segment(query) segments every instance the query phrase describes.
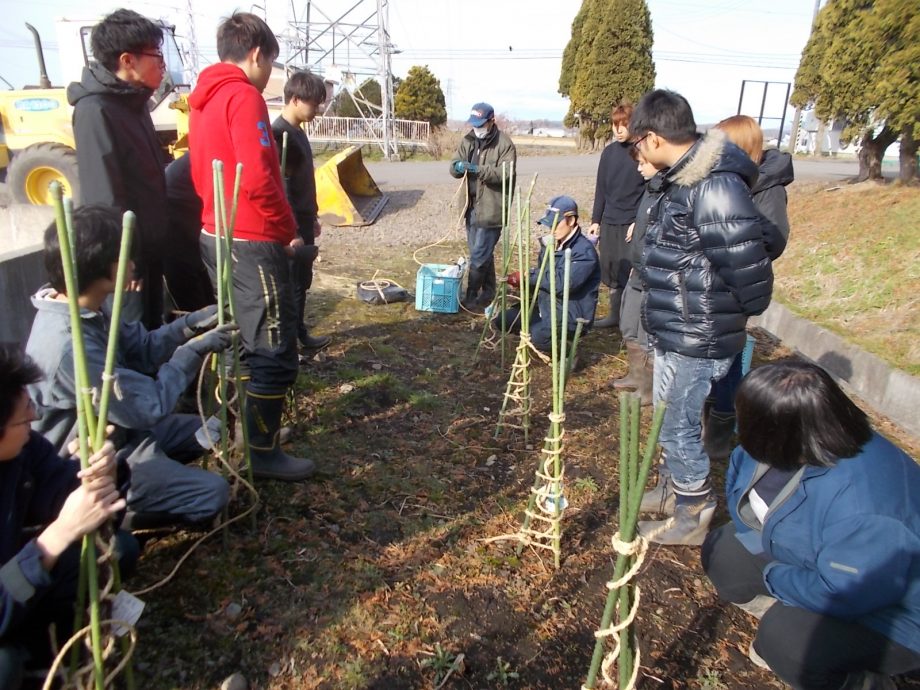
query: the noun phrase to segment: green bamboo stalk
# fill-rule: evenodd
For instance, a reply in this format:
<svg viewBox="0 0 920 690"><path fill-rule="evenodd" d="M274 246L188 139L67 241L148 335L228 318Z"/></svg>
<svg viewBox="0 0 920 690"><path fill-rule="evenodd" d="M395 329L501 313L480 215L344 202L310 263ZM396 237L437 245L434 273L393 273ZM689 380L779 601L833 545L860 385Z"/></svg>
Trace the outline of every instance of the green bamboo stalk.
<svg viewBox="0 0 920 690"><path fill-rule="evenodd" d="M631 542L635 537L643 486L649 473L665 412L665 406L661 405L655 410L641 466L639 470L636 485L629 489L628 509L625 522L620 523L620 539L625 542ZM604 639L599 637L596 641L585 687L591 689L595 688L598 674L603 657ZM609 590L600 624L601 631L609 628L614 608L618 598L616 590ZM618 556L614 569L613 581L619 580L627 570L628 559ZM621 429L624 422L621 418ZM621 403L621 415L623 409Z"/></svg>
<svg viewBox="0 0 920 690"><path fill-rule="evenodd" d="M120 331L121 315L127 271L130 261L130 250L136 219L134 212L128 211L123 214L122 225L122 232L112 309L103 376L100 386L99 408L93 450L99 450L105 442L109 406L114 382L111 377L116 363L118 337Z"/></svg>
<svg viewBox="0 0 920 690"><path fill-rule="evenodd" d="M631 430L628 469L628 481L627 506L631 501L633 496L636 492L641 490L636 484L639 471L640 423L640 401L638 396L631 393L628 397L630 425ZM629 630L624 630L622 635L618 661L618 671L620 688L625 688L632 674L634 653L632 645L633 640ZM619 589L619 619L624 620L628 615L632 605L632 597L633 585L628 583ZM626 570L632 567L635 560L635 556L623 556L626 563Z"/></svg>
<svg viewBox="0 0 920 690"><path fill-rule="evenodd" d="M573 336L572 344L567 361L567 370L569 377L570 377L574 370L575 362L578 346L584 327L588 322L587 320L580 317L576 318L576 329Z"/></svg>
<svg viewBox="0 0 920 690"><path fill-rule="evenodd" d="M81 416L81 400L88 386L88 378L80 312L78 284L74 269L74 255L71 251L73 230L67 223L61 185L56 181L51 184L51 192L55 205L55 216L71 322L74 372L77 388L76 395L78 410L79 450L81 468L86 469L89 463L91 430L88 426L88 413L92 410L91 401L83 400ZM94 531L84 536L83 549L88 565L86 570L90 608L91 639L94 663L94 678L96 690L104 690L104 661L102 653L100 605Z"/></svg>

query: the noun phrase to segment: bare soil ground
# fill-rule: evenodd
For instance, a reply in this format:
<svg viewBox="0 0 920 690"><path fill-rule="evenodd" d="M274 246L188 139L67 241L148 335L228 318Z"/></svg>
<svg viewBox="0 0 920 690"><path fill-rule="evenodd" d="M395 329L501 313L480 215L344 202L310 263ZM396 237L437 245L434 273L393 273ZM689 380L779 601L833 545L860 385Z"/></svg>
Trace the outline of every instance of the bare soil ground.
<svg viewBox="0 0 920 690"><path fill-rule="evenodd" d="M469 316L420 313L407 303L371 307L355 300L355 283L378 272L414 290L413 250L441 239L451 229L450 185L439 185L420 190L396 191L382 219L367 229L327 230L321 240L323 256L310 300L316 332L332 334L335 343L302 370L290 419L296 431L291 450L317 459L319 476L302 485L260 483L262 505L256 530L244 522L232 527L226 546L217 537L201 545L175 579L147 597L148 609L140 624L139 688L215 689L228 674L240 670L255 688L292 689L578 688L585 678L614 558L609 539L617 525L617 399L608 382L625 371L618 337L608 331L591 332L581 343L583 369L572 378L566 394L566 497L561 569L532 549L518 557L511 542L487 543L487 538L516 532L534 475L549 405L549 371L534 366L534 440L528 448L519 434L492 437L508 373L495 349L473 358L483 321ZM782 688L782 684L746 659L756 623L740 610L720 604L700 567L697 548L652 548L639 579L644 594L638 622L642 659L639 688ZM195 538L181 533L149 542L136 588L164 576ZM534 207L557 192L588 198L594 180L570 179L538 184ZM453 261L464 249L456 232L442 245L418 253L421 262ZM755 365L790 354L762 333L756 333ZM920 443L876 417L875 424L918 458ZM920 679L900 679L900 688L920 687ZM463 660L442 686L443 677L462 653Z"/></svg>

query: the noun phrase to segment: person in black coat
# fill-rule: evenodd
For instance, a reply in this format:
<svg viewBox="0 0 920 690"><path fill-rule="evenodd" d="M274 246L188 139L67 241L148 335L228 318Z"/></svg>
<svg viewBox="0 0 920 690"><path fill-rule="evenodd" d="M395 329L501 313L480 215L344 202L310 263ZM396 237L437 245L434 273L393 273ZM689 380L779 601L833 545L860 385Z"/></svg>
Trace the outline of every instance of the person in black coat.
<svg viewBox="0 0 920 690"><path fill-rule="evenodd" d="M110 442L90 458L89 468L81 471L77 460L60 458L49 441L30 429L37 413L25 387L43 377L39 367L15 349L0 347L0 689L18 690L27 667L45 669L52 660L48 627L54 622L59 646L69 638L73 623L82 536L95 529L126 507L118 487L114 446ZM132 567L138 555L138 544L129 534L119 531L116 544L124 574Z"/></svg>
<svg viewBox="0 0 920 690"><path fill-rule="evenodd" d="M790 232L787 210L787 198L786 187L794 181L792 155L775 149L763 150L763 131L753 118L743 115L737 115L725 119L715 126L745 152L758 167L757 177L750 188L755 207L771 222L770 231L775 226L776 232L772 232L765 237L767 249L771 261L775 261L784 251ZM724 378L713 383L710 397L711 405L704 417L704 448L711 459L727 459L734 446L733 441L736 420L734 405L735 394L742 378L742 358L739 352Z"/></svg>
<svg viewBox="0 0 920 690"><path fill-rule="evenodd" d="M629 124L638 153L659 170L667 170L662 181L661 196L650 214L640 272L646 293L642 313L643 323L655 348L653 401L667 405L659 439L668 478L643 496L643 509L661 505L674 515L662 521L640 521L639 528L644 537L658 544L701 545L716 507L709 478L709 461L701 440L701 414L712 381L722 378L745 343L747 319L766 310L772 295L773 275L764 237L776 230L755 208L749 189L758 171L748 156L716 129L700 139L689 103L677 93L656 89L642 97Z"/></svg>
<svg viewBox="0 0 920 690"><path fill-rule="evenodd" d="M81 81L71 83L67 89L68 102L74 106L73 121L81 191L80 203L112 206L122 211L133 210L137 218L135 275L123 306L123 318L127 321L141 321L151 330L161 325L163 316L162 258L170 249L164 238L168 221L163 153L149 113L148 102L163 80L166 65L161 51L162 29L152 21L131 10L119 9L103 19L92 31L91 44L95 62L83 69Z"/></svg>
<svg viewBox="0 0 920 690"><path fill-rule="evenodd" d="M168 241L173 250L164 256L163 267L166 284L175 305L180 311L193 312L215 303L215 294L200 254L199 238L202 226L202 203L195 190L191 177L191 156L188 152L168 165L165 172L168 203Z"/></svg>
<svg viewBox="0 0 920 690"><path fill-rule="evenodd" d="M279 153L285 159L285 168L282 172L284 179L286 195L295 217L299 237L303 239L305 246L313 248L307 256L292 262L293 276L298 324L298 340L306 354L324 347L331 341L328 336L311 336L305 321L306 292L312 286L313 272L313 260L316 256L315 242L321 232L321 225L318 219L318 209L312 149L303 127L305 123L311 122L320 111L326 97L325 84L321 78L308 72L298 72L291 76L284 86L284 107L281 115L273 121L272 127ZM288 135L286 156L282 153L284 133Z"/></svg>
<svg viewBox="0 0 920 690"><path fill-rule="evenodd" d="M612 111L611 122L615 141L608 145L602 153L597 173L595 194L589 234L599 235L599 251L602 282L608 287L609 311L606 317L595 322L597 328L611 328L619 325L622 300L631 269L629 235L635 221L641 197L645 189L645 179L637 172L636 162L630 155L629 131L628 124L634 108L628 102L615 107Z"/></svg>

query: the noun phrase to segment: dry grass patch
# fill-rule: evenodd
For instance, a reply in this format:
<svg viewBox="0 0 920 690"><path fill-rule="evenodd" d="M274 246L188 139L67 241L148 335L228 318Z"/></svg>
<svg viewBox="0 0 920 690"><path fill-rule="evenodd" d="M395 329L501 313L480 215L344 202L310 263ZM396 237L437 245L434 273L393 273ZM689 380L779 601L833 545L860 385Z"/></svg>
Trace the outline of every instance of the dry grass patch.
<svg viewBox="0 0 920 690"><path fill-rule="evenodd" d="M917 228L920 217L920 190L895 186L859 186L831 191L808 187L793 192L788 203L792 232L788 248L776 265L776 297L796 313L827 328L911 374L920 374L920 235Z"/></svg>

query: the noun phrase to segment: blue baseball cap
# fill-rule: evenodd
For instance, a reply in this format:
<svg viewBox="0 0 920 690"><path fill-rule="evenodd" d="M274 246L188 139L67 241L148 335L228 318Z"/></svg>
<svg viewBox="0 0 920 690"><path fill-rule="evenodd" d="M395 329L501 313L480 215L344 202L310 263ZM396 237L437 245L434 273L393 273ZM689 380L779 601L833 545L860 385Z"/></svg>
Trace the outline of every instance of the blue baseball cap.
<svg viewBox="0 0 920 690"><path fill-rule="evenodd" d="M472 106L470 115L467 121L467 123L474 127L481 127L488 121L494 118L494 110L492 106L487 103L481 102Z"/></svg>
<svg viewBox="0 0 920 690"><path fill-rule="evenodd" d="M578 216L578 206L574 199L568 196L556 196L549 201L545 215L537 222L551 229L555 223L561 222L564 217L574 216Z"/></svg>

